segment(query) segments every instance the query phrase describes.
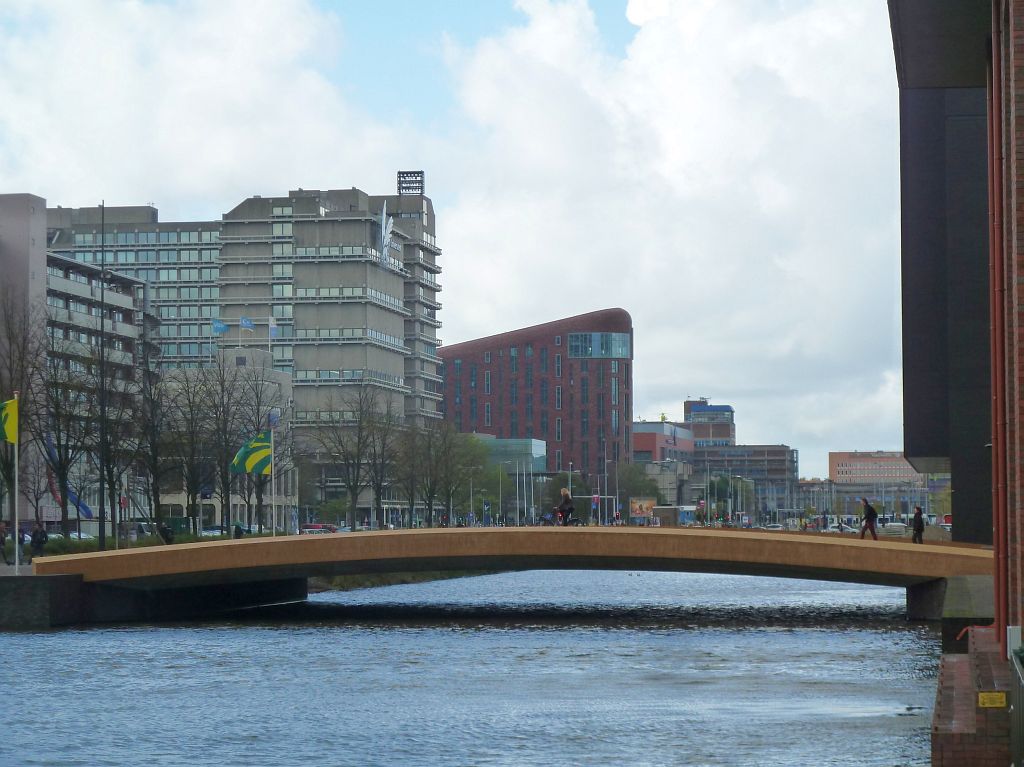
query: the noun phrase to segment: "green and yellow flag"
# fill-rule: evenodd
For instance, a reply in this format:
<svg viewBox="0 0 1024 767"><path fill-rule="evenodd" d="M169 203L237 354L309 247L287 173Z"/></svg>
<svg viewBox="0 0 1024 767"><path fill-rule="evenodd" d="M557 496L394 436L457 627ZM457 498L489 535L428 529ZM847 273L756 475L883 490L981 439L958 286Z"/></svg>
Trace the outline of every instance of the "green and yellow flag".
<svg viewBox="0 0 1024 767"><path fill-rule="evenodd" d="M18 438L18 399L13 399L0 403L0 423L5 441L16 445Z"/></svg>
<svg viewBox="0 0 1024 767"><path fill-rule="evenodd" d="M270 475L272 458L271 451L271 434L270 430L264 430L248 442L238 451L231 464L230 469L232 473L253 473L265 475Z"/></svg>

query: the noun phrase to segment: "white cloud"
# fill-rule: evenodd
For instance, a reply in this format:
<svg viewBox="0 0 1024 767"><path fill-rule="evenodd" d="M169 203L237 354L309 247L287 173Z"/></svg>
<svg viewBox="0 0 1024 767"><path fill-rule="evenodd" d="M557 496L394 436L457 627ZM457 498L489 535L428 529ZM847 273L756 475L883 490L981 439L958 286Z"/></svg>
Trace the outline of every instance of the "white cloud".
<svg viewBox="0 0 1024 767"><path fill-rule="evenodd" d="M36 7L31 31L0 44L0 131L5 151L0 157L0 174L9 188L34 190L66 205L94 204L104 195L112 205L153 201L160 207L194 216L222 212L252 193L275 193L296 187L337 186L354 177L382 183L393 178L389 157L403 137L375 123L340 97L338 87L319 73L339 44L340 23L301 0L157 3L109 3L102 0L77 0Z"/></svg>
<svg viewBox="0 0 1024 767"><path fill-rule="evenodd" d="M889 384L899 375L897 145L895 77L884 5L694 3L632 2L627 12L638 30L624 60L604 58L590 12L583 3L536 2L523 3L527 24L449 56L459 77L461 103L481 135L449 165L459 173L456 195L442 197L446 265L446 339L456 341L601 307L622 306L631 312L636 330L635 415L679 417L687 393L735 405L742 441L784 442L801 449L805 472L824 474L829 449L901 447L901 391Z"/></svg>
<svg viewBox="0 0 1024 767"><path fill-rule="evenodd" d="M0 170L5 190L35 192L63 205L157 203L165 217L215 216L251 194L356 185L372 193L392 189L397 168L425 168L444 248L443 338L454 342L613 305L630 310L636 330L635 415L680 417L686 394L735 405L741 441L784 442L800 449L804 474L824 474L827 449L900 448L897 145L895 74L885 4L632 1L625 11L637 30L624 58L608 56L594 17L583 1L521 0L522 23L461 49L438 36L456 86L457 115L409 126L352 102L346 84L332 79L337 55L345 50L345 7L330 15L306 0L141 3L69 0L42 4L9 1L0 7ZM373 62L367 62L351 77L373 79Z"/></svg>

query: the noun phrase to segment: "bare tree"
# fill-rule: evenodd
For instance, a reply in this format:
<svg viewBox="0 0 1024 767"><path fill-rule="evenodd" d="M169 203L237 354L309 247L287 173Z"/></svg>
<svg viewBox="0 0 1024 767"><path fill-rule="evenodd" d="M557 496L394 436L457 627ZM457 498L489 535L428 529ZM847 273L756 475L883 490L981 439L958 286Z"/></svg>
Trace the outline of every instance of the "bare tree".
<svg viewBox="0 0 1024 767"><path fill-rule="evenodd" d="M212 440L209 422L208 392L205 377L196 369L177 370L169 378L170 391L168 413L169 446L179 465L186 495L186 512L191 519L194 535L199 533L201 510L199 506L202 490L212 482L214 474L211 445Z"/></svg>
<svg viewBox="0 0 1024 767"><path fill-rule="evenodd" d="M398 434L396 449L397 454L394 473L394 480L408 506L408 516L406 524L410 528L414 526L414 512L416 501L419 496L422 469L425 459L423 453L425 438L423 431L419 426L409 425Z"/></svg>
<svg viewBox="0 0 1024 767"><path fill-rule="evenodd" d="M204 371L209 398L210 424L212 428L210 447L216 474L217 496L220 504L221 518L220 524L226 532L230 526L230 508L232 491L236 475L232 474L230 468L233 459L242 444L253 435L246 435L246 417L248 404L245 400L249 393L249 387L244 386L243 368L227 364L227 353L218 354L213 365Z"/></svg>
<svg viewBox="0 0 1024 767"><path fill-rule="evenodd" d="M448 423L442 423L439 429L439 439L435 456L439 481L439 491L446 507L449 524L455 525L455 506L457 499L460 505L469 488L470 478L474 473L482 469L486 460L486 449L474 435L458 433L454 426Z"/></svg>
<svg viewBox="0 0 1024 767"><path fill-rule="evenodd" d="M13 397L15 392L19 392L20 432L26 434L29 414L38 406L38 394L35 387L39 380L38 373L46 353L46 316L43 307L32 307L15 294L12 285L0 286L0 402ZM3 495L9 506L8 511L13 523L14 505L14 446L0 439L0 481L5 491ZM0 519L4 515L0 505Z"/></svg>
<svg viewBox="0 0 1024 767"><path fill-rule="evenodd" d="M61 528L65 536L70 532L68 515L71 473L93 445L96 422L95 398L89 385L93 374L89 367L91 363L91 352L79 342L67 337L67 333L60 326L52 325L47 329L45 363L37 368L34 389L37 401L36 406L28 410L28 430L54 476L57 486L61 511Z"/></svg>
<svg viewBox="0 0 1024 767"><path fill-rule="evenodd" d="M241 435L235 450L248 440L265 429L274 428L274 459L271 468L275 480L285 474L290 466L292 447L290 430L278 428L290 420L289 405L285 400L281 385L272 367L263 362L261 356L254 355L239 372L240 398L241 406L239 416ZM268 486L272 485L270 474L250 475L246 485L246 498L247 512L251 509L249 488L255 496L255 509L259 527L262 533L264 521L264 500Z"/></svg>
<svg viewBox="0 0 1024 767"><path fill-rule="evenodd" d="M97 410L97 426L91 452L96 456L101 468L103 489L105 493L104 504L109 510L112 534L118 541L120 529L120 502L126 474L143 452L143 443L139 421L139 412L145 374L134 365L125 364L121 356L125 352L115 346L104 351L104 364L100 365L98 356L94 356L88 365L93 374L92 387L94 391L102 391L105 398L105 406L102 413ZM101 519L100 548L105 548L105 530ZM107 345L118 343L116 338Z"/></svg>
<svg viewBox="0 0 1024 767"><path fill-rule="evenodd" d="M442 466L439 456L444 447L449 429L442 422L433 422L426 425L420 432L420 442L417 454L421 458L417 480L418 494L424 504L427 526L431 528L434 524L434 504L441 490L442 478Z"/></svg>
<svg viewBox="0 0 1024 767"><path fill-rule="evenodd" d="M35 521L42 522L41 511L44 499L51 493L50 478L44 458L35 450L31 450L19 457L22 463L19 474L20 485L19 490L23 498L27 499L32 510Z"/></svg>
<svg viewBox="0 0 1024 767"><path fill-rule="evenodd" d="M146 476L151 507L149 515L160 523L163 515L161 501L161 481L167 474L180 470L180 464L169 449L168 443L172 433L168 428L169 386L167 379L159 374L151 345L143 342L139 369L140 383L138 419L138 431L140 446L138 462Z"/></svg>
<svg viewBox="0 0 1024 767"><path fill-rule="evenodd" d="M363 383L351 387L340 401L329 399L328 407L331 412L340 414L338 418L319 425L315 436L329 465L337 472L349 496L348 523L352 530L356 530L356 512L359 496L370 485L370 474L366 465L369 459L373 417L378 408L379 392L377 387Z"/></svg>
<svg viewBox="0 0 1024 767"><path fill-rule="evenodd" d="M368 484L373 493L375 515L379 522L380 529L385 529L386 523L384 516L383 501L385 490L394 478L397 456L398 444L402 423L402 417L396 410L394 400L389 397L382 410L375 410L368 414L370 426L370 437L368 442L366 466L368 475Z"/></svg>

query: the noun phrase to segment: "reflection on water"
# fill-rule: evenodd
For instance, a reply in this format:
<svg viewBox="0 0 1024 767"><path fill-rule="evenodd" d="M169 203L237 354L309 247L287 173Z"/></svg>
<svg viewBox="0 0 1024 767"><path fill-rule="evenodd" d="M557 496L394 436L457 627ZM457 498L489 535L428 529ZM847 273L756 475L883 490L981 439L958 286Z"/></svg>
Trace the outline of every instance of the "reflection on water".
<svg viewBox="0 0 1024 767"><path fill-rule="evenodd" d="M306 606L257 611L231 621L0 635L4 659L17 659L0 711L10 736L0 740L0 764L57 765L708 765L927 765L929 728L939 649L936 629L903 621L904 593L901 589L775 579L693 574L534 571L314 596Z"/></svg>

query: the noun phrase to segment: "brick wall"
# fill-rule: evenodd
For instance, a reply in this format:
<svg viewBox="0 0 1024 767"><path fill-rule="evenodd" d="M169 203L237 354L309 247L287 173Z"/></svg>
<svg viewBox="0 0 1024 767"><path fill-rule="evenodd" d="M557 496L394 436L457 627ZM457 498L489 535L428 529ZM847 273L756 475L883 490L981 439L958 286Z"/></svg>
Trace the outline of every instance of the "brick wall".
<svg viewBox="0 0 1024 767"><path fill-rule="evenodd" d="M967 654L941 656L939 681L931 731L931 760L933 767L1004 767L1010 763L1010 720L1008 707L985 707L979 705L979 692L1003 692L1009 702L1009 663L1001 658L994 628L971 628Z"/></svg>

